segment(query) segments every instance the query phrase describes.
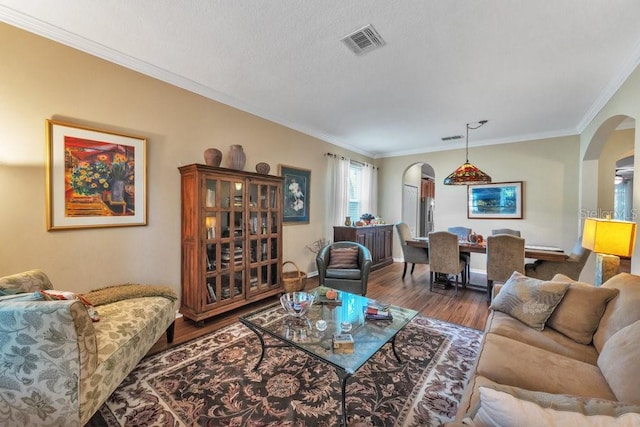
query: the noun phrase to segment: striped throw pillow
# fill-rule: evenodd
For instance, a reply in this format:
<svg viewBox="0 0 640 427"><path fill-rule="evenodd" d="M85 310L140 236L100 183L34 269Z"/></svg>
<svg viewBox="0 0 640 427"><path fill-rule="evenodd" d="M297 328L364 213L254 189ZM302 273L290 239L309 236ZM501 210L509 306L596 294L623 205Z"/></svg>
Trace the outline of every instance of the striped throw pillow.
<svg viewBox="0 0 640 427"><path fill-rule="evenodd" d="M358 269L358 247L346 248L335 248L331 247L330 250L330 263L328 268L333 269Z"/></svg>

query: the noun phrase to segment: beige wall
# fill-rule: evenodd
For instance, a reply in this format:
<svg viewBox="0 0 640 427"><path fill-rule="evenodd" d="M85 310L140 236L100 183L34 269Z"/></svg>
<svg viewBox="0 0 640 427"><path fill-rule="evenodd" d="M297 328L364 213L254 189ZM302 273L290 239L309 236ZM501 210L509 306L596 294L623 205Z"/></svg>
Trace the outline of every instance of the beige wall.
<svg viewBox="0 0 640 427"><path fill-rule="evenodd" d="M371 163L372 159L361 156L276 124L12 27L0 24L0 129L0 236L0 276L39 267L47 272L57 288L75 291L85 291L106 285L127 282L167 284L180 292L180 178L177 166L203 162L202 152L210 146L223 150L223 163L230 144L243 144L247 157L246 170L253 171L256 163L264 161L270 164L272 174L278 174L278 163L311 169L311 224L284 226L284 259L294 261L304 271L315 271L315 257L305 246L322 236L324 230L326 161L324 155L328 151ZM147 137L149 226L56 231L46 232L45 201L45 121L49 118Z"/></svg>
<svg viewBox="0 0 640 427"><path fill-rule="evenodd" d="M429 163L435 169L435 230L444 230L451 226L467 226L479 234L488 235L492 229L506 227L520 230L528 243L556 245L570 251L579 233L576 221L578 213L578 168L579 140L577 136L481 147L471 147L469 155L471 161L492 177L494 182L523 181L524 193L523 220L483 220L467 218L467 186L444 186L443 179L464 161L464 150L431 153L382 159L380 163L380 186L381 213L387 222L396 222L401 220L402 193L400 188L405 170L417 162ZM472 256L472 269L484 269L485 258L481 255ZM396 236L394 242L394 257L399 258L402 253Z"/></svg>

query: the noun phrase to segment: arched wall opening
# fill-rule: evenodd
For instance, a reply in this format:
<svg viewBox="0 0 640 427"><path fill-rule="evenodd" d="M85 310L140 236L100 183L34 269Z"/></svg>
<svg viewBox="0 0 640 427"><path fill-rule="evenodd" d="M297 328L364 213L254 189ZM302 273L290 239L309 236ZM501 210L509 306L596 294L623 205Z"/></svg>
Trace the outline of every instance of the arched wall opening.
<svg viewBox="0 0 640 427"><path fill-rule="evenodd" d="M412 236L416 237L421 236L425 236L434 229L433 217L434 219L433 211L435 207L435 173L433 167L427 163L417 162L408 166L403 173L402 186L402 209L401 220L409 226Z"/></svg>
<svg viewBox="0 0 640 427"><path fill-rule="evenodd" d="M585 217L605 218L638 220L633 202L633 184L636 120L626 115L615 115L605 120L594 133L586 148L582 159L581 200L581 209L579 218L581 231ZM592 255L583 271L586 281L595 275L595 256ZM621 271L631 271L631 260L621 260ZM632 159L629 167L629 158Z"/></svg>

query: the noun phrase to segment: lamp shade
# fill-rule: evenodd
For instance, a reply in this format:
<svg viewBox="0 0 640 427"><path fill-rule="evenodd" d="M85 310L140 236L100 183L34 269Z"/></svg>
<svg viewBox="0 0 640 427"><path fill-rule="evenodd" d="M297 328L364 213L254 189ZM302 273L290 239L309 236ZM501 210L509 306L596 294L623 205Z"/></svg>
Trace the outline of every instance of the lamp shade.
<svg viewBox="0 0 640 427"><path fill-rule="evenodd" d="M477 126L473 127L468 123L466 125L466 161L444 179L444 185L463 185L488 184L492 182L492 178L474 165L469 162L468 157L468 139L469 129L477 129L487 123L487 119L479 121Z"/></svg>
<svg viewBox="0 0 640 427"><path fill-rule="evenodd" d="M445 178L444 183L446 185L461 185L484 184L492 183L491 177L469 162L466 162L460 166L453 172Z"/></svg>
<svg viewBox="0 0 640 427"><path fill-rule="evenodd" d="M586 218L583 230L582 246L597 253L627 257L631 257L634 251L636 237L637 225L635 222L619 221L591 218Z"/></svg>

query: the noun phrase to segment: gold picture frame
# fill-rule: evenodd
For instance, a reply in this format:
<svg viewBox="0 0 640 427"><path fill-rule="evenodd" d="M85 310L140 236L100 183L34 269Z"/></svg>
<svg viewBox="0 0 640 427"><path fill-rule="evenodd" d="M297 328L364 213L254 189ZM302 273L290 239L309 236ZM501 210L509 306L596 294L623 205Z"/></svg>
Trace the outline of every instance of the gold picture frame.
<svg viewBox="0 0 640 427"><path fill-rule="evenodd" d="M47 162L47 230L147 225L146 138L46 119L46 129L48 154Z"/></svg>

